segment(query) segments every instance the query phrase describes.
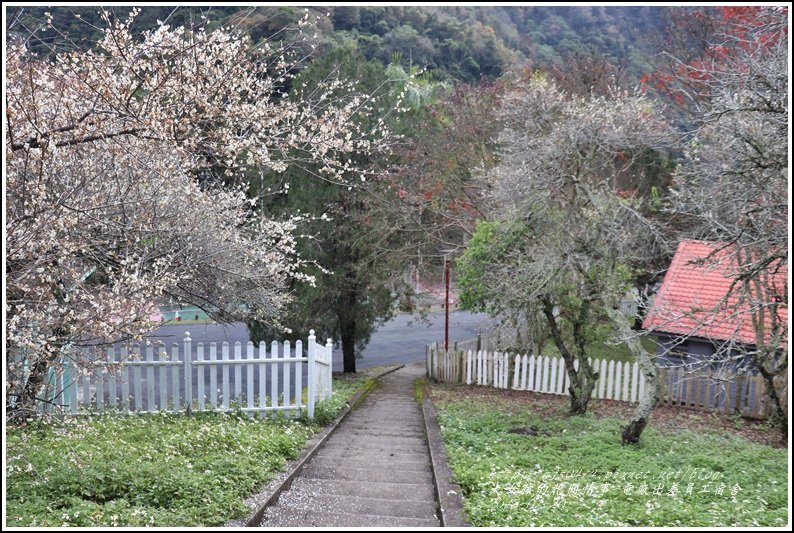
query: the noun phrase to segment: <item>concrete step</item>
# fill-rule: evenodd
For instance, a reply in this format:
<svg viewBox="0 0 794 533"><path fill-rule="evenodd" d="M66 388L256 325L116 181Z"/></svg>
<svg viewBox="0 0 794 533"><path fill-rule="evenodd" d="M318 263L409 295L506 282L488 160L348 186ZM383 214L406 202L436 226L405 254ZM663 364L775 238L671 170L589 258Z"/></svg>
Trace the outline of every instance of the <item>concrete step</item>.
<svg viewBox="0 0 794 533"><path fill-rule="evenodd" d="M418 409L419 407L418 403L412 399L405 399L403 395L379 395L367 401L361 403L370 407L377 407L386 406L397 407L401 409Z"/></svg>
<svg viewBox="0 0 794 533"><path fill-rule="evenodd" d="M427 483L432 486L433 480L432 473L428 471L423 472L407 471L396 468L388 468L384 466L377 468L357 468L341 466L328 466L309 464L300 471L300 476L305 478L339 480L346 480L363 482L404 483L412 484L421 483Z"/></svg>
<svg viewBox="0 0 794 533"><path fill-rule="evenodd" d="M279 499L278 505L308 511L316 511L360 515L390 516L412 518L436 519L436 512L435 503L421 503L413 501L330 495L319 495L304 491L295 491L291 490Z"/></svg>
<svg viewBox="0 0 794 533"><path fill-rule="evenodd" d="M428 448L427 444L417 445L396 444L385 442L360 442L356 439L351 438L347 441L343 439L334 441L333 447L338 449L346 456L354 456L358 453L391 453L403 455L410 454L417 456L427 457L428 452ZM325 443L327 447L330 442L329 438L329 443Z"/></svg>
<svg viewBox="0 0 794 533"><path fill-rule="evenodd" d="M348 448L340 449L322 448L312 460L342 461L347 460L374 461L401 463L409 463L430 464L429 457L425 454L398 452L391 451L386 449L371 449L365 450Z"/></svg>
<svg viewBox="0 0 794 533"><path fill-rule="evenodd" d="M379 412L373 411L368 412L364 418L369 422L379 423L384 422L391 424L393 423L415 425L422 423L423 419L418 412L415 417L412 413L388 411L385 409ZM351 417L350 420L356 421L360 417Z"/></svg>
<svg viewBox="0 0 794 533"><path fill-rule="evenodd" d="M378 422L381 421L387 421L390 423L399 423L416 424L422 422L422 417L420 413L413 413L402 411L396 412L385 408L380 411L370 411L366 413L368 421ZM352 417L351 420L355 420L359 417Z"/></svg>
<svg viewBox="0 0 794 533"><path fill-rule="evenodd" d="M426 440L425 432L413 431L407 431L400 427L386 428L371 428L367 429L344 426L336 430L335 435L349 435L364 438L380 438L421 440Z"/></svg>
<svg viewBox="0 0 794 533"><path fill-rule="evenodd" d="M406 392L399 391L386 393L387 392L380 391L375 395L371 395L362 402L362 405L377 405L381 404L392 405L399 405L409 407L418 407L419 405L412 396L407 398Z"/></svg>
<svg viewBox="0 0 794 533"><path fill-rule="evenodd" d="M340 426L328 439L327 445L333 445L332 442L336 443L342 441L346 441L350 440L359 442L363 445L392 445L396 447L405 446L413 447L414 446L426 446L427 441L425 435L417 436L392 436L388 435L384 436L373 435L362 432L358 432L352 431Z"/></svg>
<svg viewBox="0 0 794 533"><path fill-rule="evenodd" d="M396 397L391 398L380 398L362 402L362 405L372 408L393 407L397 410L415 410L420 408L419 404L412 400L401 400Z"/></svg>
<svg viewBox="0 0 794 533"><path fill-rule="evenodd" d="M436 502L433 485L423 484L413 484L373 482L364 484L347 480L324 480L299 477L293 481L290 491L301 491L309 494L358 497L365 497L390 500L412 501L418 504L432 502Z"/></svg>
<svg viewBox="0 0 794 533"><path fill-rule="evenodd" d="M385 416L360 416L356 417L350 416L346 422L353 424L378 424L397 425L418 426L422 426L424 422L421 417L409 418L397 418Z"/></svg>
<svg viewBox="0 0 794 533"><path fill-rule="evenodd" d="M421 412L417 405L396 405L392 403L382 403L384 404L363 406L363 408L367 408L368 414L379 413L377 414L386 413L396 417L421 417Z"/></svg>
<svg viewBox="0 0 794 533"><path fill-rule="evenodd" d="M390 424L386 421L368 424L350 421L352 422L344 425L345 429L351 430L356 432L367 431L401 431L407 434L417 433L423 435L426 433L423 425L415 424L411 425L407 424Z"/></svg>
<svg viewBox="0 0 794 533"><path fill-rule="evenodd" d="M421 418L415 419L394 419L384 416L362 419L350 419L350 426L376 426L408 428L414 430L423 430L424 422Z"/></svg>
<svg viewBox="0 0 794 533"><path fill-rule="evenodd" d="M387 416L394 419L413 420L420 420L422 417L421 411L418 407L410 408L390 409L388 405L381 405L379 406L362 406L355 410L350 416L350 418L357 418L363 416L374 418L377 416Z"/></svg>
<svg viewBox="0 0 794 533"><path fill-rule="evenodd" d="M418 472L431 472L431 466L428 460L414 461L416 460L406 461L396 460L394 457L387 454L379 454L366 457L359 456L349 457L330 457L318 455L312 459L311 464L321 466L337 466L356 468L397 468L405 471Z"/></svg>
<svg viewBox="0 0 794 533"><path fill-rule="evenodd" d="M439 519L397 517L391 516L359 515L314 511L310 511L288 507L277 506L267 510L262 526L269 527L397 527L439 527Z"/></svg>

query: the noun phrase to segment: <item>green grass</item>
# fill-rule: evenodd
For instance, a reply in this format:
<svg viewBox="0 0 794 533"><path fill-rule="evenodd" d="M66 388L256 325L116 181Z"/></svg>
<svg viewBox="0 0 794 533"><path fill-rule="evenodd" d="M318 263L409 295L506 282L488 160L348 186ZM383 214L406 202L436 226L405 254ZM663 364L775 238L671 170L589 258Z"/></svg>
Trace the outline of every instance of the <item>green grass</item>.
<svg viewBox="0 0 794 533"><path fill-rule="evenodd" d="M421 405L424 400L424 390L427 384L427 380L423 377L417 378L414 382L414 392L415 400Z"/></svg>
<svg viewBox="0 0 794 533"><path fill-rule="evenodd" d="M9 526L186 526L219 525L248 512L243 499L252 494L284 467L287 460L298 456L309 436L334 417L357 390L372 383L366 376L334 379L332 399L317 405L314 422L302 419L250 419L244 414L200 413L190 416L176 414L124 415L117 414L82 417L67 423L51 423L7 430L6 521Z"/></svg>
<svg viewBox="0 0 794 533"><path fill-rule="evenodd" d="M618 345L612 345L603 341L599 341L588 344L586 348L588 355L594 359L603 359L627 362L634 362L635 359L624 342ZM644 336L639 338L644 348L651 353L655 354L657 349L657 345L654 339L650 337ZM543 355L547 355L551 357L559 357L559 352L553 341L549 341L544 348Z"/></svg>
<svg viewBox="0 0 794 533"><path fill-rule="evenodd" d="M602 359L629 362L634 362L635 358L631 353L625 343L621 343L616 345L606 339L612 338L612 331L607 325L600 325L597 334L600 339L586 344L587 355L593 359ZM640 336L639 339L644 349L654 355L657 351L658 345L654 337L648 336ZM551 338L545 344L542 351L542 355L552 357L560 357L559 349ZM524 353L525 350L507 347L506 351L512 351L516 353ZM570 351L573 346L569 346Z"/></svg>
<svg viewBox="0 0 794 533"><path fill-rule="evenodd" d="M787 451L708 431L695 432L684 429L671 433L647 427L638 446L622 446L619 439L621 420L588 416L570 418L539 409L525 401L461 398L451 389L452 398L436 402L450 464L463 491L466 516L474 526L705 526L784 526L787 522ZM529 436L508 433L509 428L533 426L549 435ZM686 494L688 483L694 483L692 494ZM669 494L675 482L678 493ZM661 485L662 495L652 493ZM643 487L649 494L637 493Z"/></svg>

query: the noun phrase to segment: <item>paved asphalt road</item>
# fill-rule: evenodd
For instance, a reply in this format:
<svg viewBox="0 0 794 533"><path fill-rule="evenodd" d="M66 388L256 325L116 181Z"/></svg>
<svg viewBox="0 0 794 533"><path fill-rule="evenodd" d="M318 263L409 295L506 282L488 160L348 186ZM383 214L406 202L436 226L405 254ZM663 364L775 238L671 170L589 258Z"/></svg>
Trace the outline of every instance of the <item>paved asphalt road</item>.
<svg viewBox="0 0 794 533"><path fill-rule="evenodd" d="M369 344L362 352L363 357L357 361L357 368L364 368L386 364L409 363L425 358L426 345L434 341L443 342L444 336L444 312L435 312L428 315L429 324L416 319L411 314L400 314L380 327L373 335ZM243 323L224 326L216 324L171 325L159 327L150 337L153 341L160 340L170 345L171 342L181 342L186 331L190 332L194 348L197 342L228 342L232 345L239 340L243 344L249 341L248 331ZM451 311L450 316L449 341L469 339L476 336L480 330L485 330L490 323L489 316L465 311ZM342 351L338 347L334 352L334 371L342 371Z"/></svg>

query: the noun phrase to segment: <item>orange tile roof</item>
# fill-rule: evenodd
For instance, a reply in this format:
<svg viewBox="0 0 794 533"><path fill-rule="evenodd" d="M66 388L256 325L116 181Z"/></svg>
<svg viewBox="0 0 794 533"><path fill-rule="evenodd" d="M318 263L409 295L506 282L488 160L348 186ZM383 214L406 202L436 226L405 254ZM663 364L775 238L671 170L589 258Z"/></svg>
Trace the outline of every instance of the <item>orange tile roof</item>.
<svg viewBox="0 0 794 533"><path fill-rule="evenodd" d="M735 294L728 295L736 268L736 260L732 247L725 247L725 243L685 240L680 243L660 288L643 323L645 329L679 335L689 335L716 340L734 340L747 344L756 344L750 309L751 303L740 298L741 290L735 289ZM786 298L787 284L787 266L781 265L772 276L773 284L769 296L777 295ZM778 309L779 320L787 332L787 307L780 305ZM786 343L787 333L781 342Z"/></svg>

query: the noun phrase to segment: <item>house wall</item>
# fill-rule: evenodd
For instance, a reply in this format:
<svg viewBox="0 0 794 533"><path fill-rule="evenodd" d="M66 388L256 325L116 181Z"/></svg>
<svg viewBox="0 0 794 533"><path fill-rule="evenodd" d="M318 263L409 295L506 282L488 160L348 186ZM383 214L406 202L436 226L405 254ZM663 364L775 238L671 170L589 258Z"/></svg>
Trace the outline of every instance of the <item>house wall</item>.
<svg viewBox="0 0 794 533"><path fill-rule="evenodd" d="M657 351L657 365L661 367L666 367L686 365L687 367L698 368L703 368L714 354L717 350L712 343L704 339L694 338L690 338L682 343L676 344L674 340L678 337L660 334L655 336L658 344Z"/></svg>
<svg viewBox="0 0 794 533"><path fill-rule="evenodd" d="M757 374L757 370L754 369L749 356L741 357L738 351L734 351L729 361L716 362L713 360L718 348L708 339L697 337L691 337L682 343L676 344L675 340L679 337L673 335L657 334L657 365L661 367L672 367L685 365L687 369L705 369L729 371L735 372L740 369L753 375Z"/></svg>

